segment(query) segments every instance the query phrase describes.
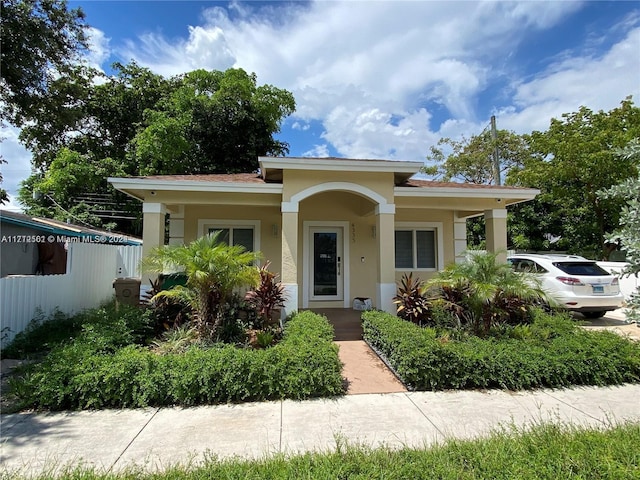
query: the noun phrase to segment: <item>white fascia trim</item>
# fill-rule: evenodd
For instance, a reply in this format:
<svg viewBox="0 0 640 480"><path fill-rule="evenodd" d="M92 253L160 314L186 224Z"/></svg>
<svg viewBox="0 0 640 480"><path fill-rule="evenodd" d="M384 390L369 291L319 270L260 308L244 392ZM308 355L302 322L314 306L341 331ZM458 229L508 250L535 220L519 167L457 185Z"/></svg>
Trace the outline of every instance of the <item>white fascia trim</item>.
<svg viewBox="0 0 640 480"><path fill-rule="evenodd" d="M283 189L282 184L255 184L239 182L216 182L194 181L183 180L177 181L152 181L141 179L113 178L111 177L107 179L117 190L142 190L175 191L210 192L233 193L272 193L281 194Z"/></svg>
<svg viewBox="0 0 640 480"><path fill-rule="evenodd" d="M373 190L361 185L349 182L324 182L326 183L317 184L307 188L293 195L290 200L290 203L297 203L311 196L322 192L335 191L342 191L357 194L370 200L379 205L387 205L387 199Z"/></svg>
<svg viewBox="0 0 640 480"><path fill-rule="evenodd" d="M366 160L350 159L321 159L290 157L285 158L259 157L258 159L262 171L272 169L305 170L311 170L350 171L400 173L414 174L419 172L420 168L424 165L423 162L407 161Z"/></svg>
<svg viewBox="0 0 640 480"><path fill-rule="evenodd" d="M507 189L489 188L475 189L471 188L437 187L431 188L425 187L394 187L394 195L397 197L421 197L444 198L499 198L529 200L533 200L541 191L537 189Z"/></svg>

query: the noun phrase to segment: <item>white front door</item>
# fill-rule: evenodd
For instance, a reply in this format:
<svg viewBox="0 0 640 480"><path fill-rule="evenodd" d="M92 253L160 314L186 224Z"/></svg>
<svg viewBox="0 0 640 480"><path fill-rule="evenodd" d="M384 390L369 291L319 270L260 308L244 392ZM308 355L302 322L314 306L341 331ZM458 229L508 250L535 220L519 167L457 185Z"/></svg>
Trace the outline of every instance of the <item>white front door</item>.
<svg viewBox="0 0 640 480"><path fill-rule="evenodd" d="M344 300L344 267L345 263L343 241L343 227L328 227L314 226L309 228L309 275L308 279L309 299L313 301L332 300Z"/></svg>

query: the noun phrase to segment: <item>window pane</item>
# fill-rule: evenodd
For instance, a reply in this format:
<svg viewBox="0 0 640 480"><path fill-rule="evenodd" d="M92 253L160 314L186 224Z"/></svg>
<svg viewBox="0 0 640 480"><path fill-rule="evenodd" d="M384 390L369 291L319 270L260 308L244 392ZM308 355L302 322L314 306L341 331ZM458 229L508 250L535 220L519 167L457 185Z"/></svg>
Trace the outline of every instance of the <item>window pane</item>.
<svg viewBox="0 0 640 480"><path fill-rule="evenodd" d="M413 269L413 232L409 230L410 231L395 231L395 267L399 269L404 268Z"/></svg>
<svg viewBox="0 0 640 480"><path fill-rule="evenodd" d="M218 237L218 241L227 245L229 245L229 233L230 233L228 228L209 228L209 235L213 235L219 232L222 232L220 236Z"/></svg>
<svg viewBox="0 0 640 480"><path fill-rule="evenodd" d="M435 241L435 231L416 231L417 255L417 268L436 268Z"/></svg>
<svg viewBox="0 0 640 480"><path fill-rule="evenodd" d="M233 245L240 245L244 247L248 251L254 251L253 232L253 228L233 228Z"/></svg>
<svg viewBox="0 0 640 480"><path fill-rule="evenodd" d="M606 276L610 275L607 271L603 269L594 262L555 262L552 264L564 272L571 275L594 276Z"/></svg>

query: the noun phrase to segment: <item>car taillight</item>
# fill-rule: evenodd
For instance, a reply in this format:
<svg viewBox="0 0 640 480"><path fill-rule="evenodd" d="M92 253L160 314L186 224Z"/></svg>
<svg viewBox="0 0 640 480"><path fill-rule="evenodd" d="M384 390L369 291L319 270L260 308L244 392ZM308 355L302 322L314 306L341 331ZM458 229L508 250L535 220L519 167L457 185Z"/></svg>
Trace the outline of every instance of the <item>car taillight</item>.
<svg viewBox="0 0 640 480"><path fill-rule="evenodd" d="M619 280L618 277L614 277L614 278L611 283L611 285L617 285L619 284Z"/></svg>
<svg viewBox="0 0 640 480"><path fill-rule="evenodd" d="M571 277L565 277L561 276L555 278L566 285L575 286L583 286L585 285L582 281L577 278Z"/></svg>

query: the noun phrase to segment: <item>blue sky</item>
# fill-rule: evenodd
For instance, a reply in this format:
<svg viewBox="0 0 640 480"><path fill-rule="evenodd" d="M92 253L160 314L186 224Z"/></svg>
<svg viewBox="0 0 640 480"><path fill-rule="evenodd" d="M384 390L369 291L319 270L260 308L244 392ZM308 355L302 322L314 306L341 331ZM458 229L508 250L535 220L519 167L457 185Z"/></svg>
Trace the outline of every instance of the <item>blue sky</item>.
<svg viewBox="0 0 640 480"><path fill-rule="evenodd" d="M640 2L577 2L561 1L539 2L333 1L311 2L109 1L73 0L68 5L82 7L91 26L93 51L86 60L109 73L112 61L128 62L132 59L158 73L169 76L200 68L223 70L233 66L257 73L258 81L290 90L296 98L297 111L284 122L279 138L290 143L290 156L328 156L424 161L430 147L443 137L479 134L496 114L498 127L522 133L547 129L551 118L575 111L582 105L598 111L614 109L628 94L640 99ZM3 145L5 188L14 195L19 181L29 175L29 154L15 145L15 130L8 129Z"/></svg>

